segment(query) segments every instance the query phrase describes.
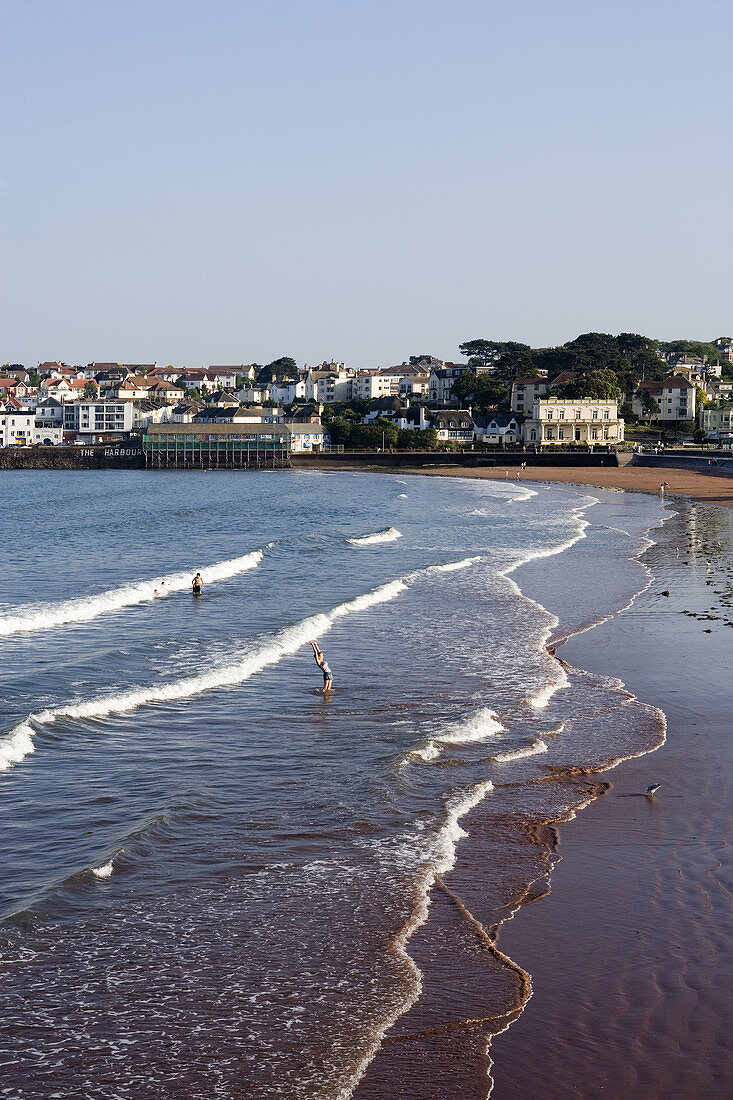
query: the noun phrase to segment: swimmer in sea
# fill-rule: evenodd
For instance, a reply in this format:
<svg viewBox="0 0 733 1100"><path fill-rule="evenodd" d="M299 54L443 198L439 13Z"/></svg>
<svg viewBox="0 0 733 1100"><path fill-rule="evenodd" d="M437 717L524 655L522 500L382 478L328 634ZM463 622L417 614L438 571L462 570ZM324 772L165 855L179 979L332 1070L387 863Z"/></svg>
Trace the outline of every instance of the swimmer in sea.
<svg viewBox="0 0 733 1100"><path fill-rule="evenodd" d="M330 668L322 652L318 646L317 641L313 640L310 644L312 646L316 663L322 672L324 681L323 690L324 692L332 690L333 679Z"/></svg>
<svg viewBox="0 0 733 1100"><path fill-rule="evenodd" d="M204 582L199 572L195 576L192 580L192 588L193 594L201 594L203 587Z"/></svg>

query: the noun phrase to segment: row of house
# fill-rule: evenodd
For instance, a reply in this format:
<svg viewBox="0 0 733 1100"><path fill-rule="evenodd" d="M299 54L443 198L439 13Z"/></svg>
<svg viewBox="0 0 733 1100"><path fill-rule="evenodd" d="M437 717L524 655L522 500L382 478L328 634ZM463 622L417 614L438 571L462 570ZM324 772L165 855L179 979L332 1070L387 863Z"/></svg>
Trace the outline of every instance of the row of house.
<svg viewBox="0 0 733 1100"><path fill-rule="evenodd" d="M657 382L641 382L635 391L624 397L637 417L660 423L696 420L698 412L698 389L711 401L730 400L733 393L733 382L722 380L719 366L712 370L697 359L683 357L678 359L665 378ZM511 393L511 411L525 415L536 399L550 394L565 384L575 381L578 376L575 372L564 372L549 381L545 376L519 377L513 383Z"/></svg>

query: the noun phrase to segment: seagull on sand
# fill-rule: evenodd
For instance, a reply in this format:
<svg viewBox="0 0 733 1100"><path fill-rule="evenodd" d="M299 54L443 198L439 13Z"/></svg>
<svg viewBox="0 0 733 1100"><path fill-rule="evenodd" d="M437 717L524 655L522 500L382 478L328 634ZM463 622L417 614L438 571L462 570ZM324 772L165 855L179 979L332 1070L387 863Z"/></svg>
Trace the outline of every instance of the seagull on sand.
<svg viewBox="0 0 733 1100"><path fill-rule="evenodd" d="M658 790L660 789L661 784L650 784L646 790L645 795L653 798Z"/></svg>

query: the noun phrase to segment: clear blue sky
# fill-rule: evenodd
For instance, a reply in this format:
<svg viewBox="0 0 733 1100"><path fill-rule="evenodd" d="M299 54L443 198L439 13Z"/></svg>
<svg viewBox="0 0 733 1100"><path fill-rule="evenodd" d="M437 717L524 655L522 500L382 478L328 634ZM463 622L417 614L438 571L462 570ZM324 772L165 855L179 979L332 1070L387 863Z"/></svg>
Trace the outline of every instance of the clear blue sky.
<svg viewBox="0 0 733 1100"><path fill-rule="evenodd" d="M731 120L733 5L727 0L154 0L3 0L0 11L2 101L2 297L0 362L117 360L194 366L271 360L283 354L313 363L332 356L359 366L388 365L420 352L458 359L458 343L473 338L520 340L538 346L561 343L584 331L635 331L663 339L732 335Z"/></svg>

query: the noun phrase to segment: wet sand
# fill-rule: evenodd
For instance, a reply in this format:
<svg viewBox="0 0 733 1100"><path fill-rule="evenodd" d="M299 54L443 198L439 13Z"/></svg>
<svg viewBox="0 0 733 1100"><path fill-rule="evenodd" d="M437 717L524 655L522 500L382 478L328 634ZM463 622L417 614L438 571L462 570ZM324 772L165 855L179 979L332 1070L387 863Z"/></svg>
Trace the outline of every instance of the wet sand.
<svg viewBox="0 0 733 1100"><path fill-rule="evenodd" d="M733 477L720 474L705 474L672 468L649 468L627 465L616 468L554 467L534 467L521 471L520 481L560 482L611 489L620 489L638 492L658 493L661 482L667 482L667 495L678 495L702 502L733 507ZM506 471L499 466L495 468L476 469L460 468L420 470L409 471L435 476L453 476L473 478L504 478ZM508 472L510 480L516 480L516 467L509 467Z"/></svg>
<svg viewBox="0 0 733 1100"><path fill-rule="evenodd" d="M505 898L493 896L489 870L507 842L516 856L516 827L505 835L498 819L459 845L456 875L464 875L461 893L486 922L471 929L447 883L435 890L430 920L407 947L422 969L426 984L419 1002L393 1029L355 1094L361 1100L396 1097L424 1100L523 1098L723 1098L733 1093L733 1063L729 1050L733 976L733 868L729 848L733 803L729 777L733 760L728 680L733 661L733 512L677 501L679 515L668 522L645 557L656 577L648 590L621 614L562 645L557 655L579 668L620 677L639 698L663 709L668 721L667 742L658 750L577 782L596 798L570 822L526 821L527 864L536 877L513 918L500 926L494 942L487 900L500 911ZM555 480L628 489L658 488L659 471L558 471ZM690 496L705 492L721 495L720 479L665 470L672 491ZM524 594L542 600L542 592L522 583ZM653 798L644 793L653 782L662 785ZM531 480L552 480L543 469ZM464 888L470 874L475 895Z"/></svg>

